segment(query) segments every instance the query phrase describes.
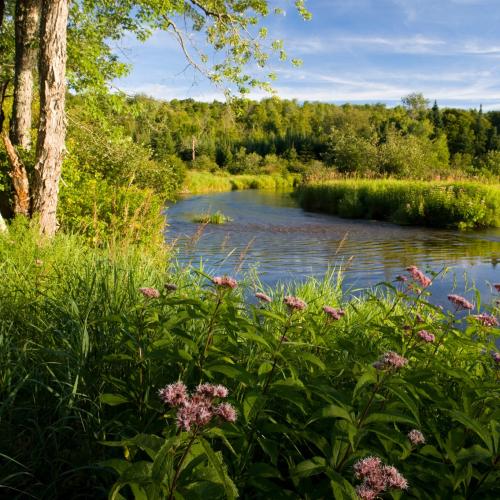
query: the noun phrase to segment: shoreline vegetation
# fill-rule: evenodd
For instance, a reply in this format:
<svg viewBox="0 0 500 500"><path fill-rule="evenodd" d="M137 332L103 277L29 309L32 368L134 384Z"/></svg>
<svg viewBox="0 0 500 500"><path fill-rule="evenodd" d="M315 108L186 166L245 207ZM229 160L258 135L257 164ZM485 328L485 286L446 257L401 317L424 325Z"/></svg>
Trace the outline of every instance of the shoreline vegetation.
<svg viewBox="0 0 500 500"><path fill-rule="evenodd" d="M215 174L208 172L191 170L186 172L186 176L179 194L197 194L215 192L223 192L250 189L272 190L279 191L292 190L300 182L300 176L289 174L284 175L250 174L233 175L227 174Z"/></svg>
<svg viewBox="0 0 500 500"><path fill-rule="evenodd" d="M0 450L0 487L14 498L74 498L77 494L97 498L193 498L322 498L355 499L367 490L403 497L438 499L447 497L495 499L500 495L498 476L500 391L500 354L495 344L500 284L492 284L492 304L484 304L473 290L462 297L450 290L448 306L441 310L428 301L438 275L410 267L393 280L355 297L343 295L341 274L301 283L266 288L253 278L239 282L230 277L209 275L202 269L174 269L151 244L93 248L81 237L60 233L51 241L41 238L35 229L15 221L0 238L0 263L4 284L0 290Z"/></svg>
<svg viewBox="0 0 500 500"><path fill-rule="evenodd" d="M450 182L403 180L376 180L354 179L349 180L314 183L300 185L295 193L301 207L308 210L318 211L347 218L370 219L388 221L402 225L415 225L442 228L457 228L463 230L500 227L500 184L482 184L470 181Z"/></svg>
<svg viewBox="0 0 500 500"><path fill-rule="evenodd" d="M302 208L347 218L387 221L402 225L410 225L467 230L500 227L500 184L489 184L471 180L449 181L429 181L386 179L358 179L350 178L322 181L301 182L299 176L259 175L218 175L208 172L188 171L181 194L195 194L232 191L245 189L292 190Z"/></svg>

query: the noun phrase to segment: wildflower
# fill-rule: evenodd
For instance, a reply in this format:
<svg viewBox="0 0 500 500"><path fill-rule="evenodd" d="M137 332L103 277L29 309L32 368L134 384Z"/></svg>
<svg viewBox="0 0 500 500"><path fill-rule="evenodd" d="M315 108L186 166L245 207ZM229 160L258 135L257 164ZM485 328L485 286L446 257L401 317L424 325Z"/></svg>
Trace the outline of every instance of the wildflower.
<svg viewBox="0 0 500 500"><path fill-rule="evenodd" d="M493 352L491 355L495 363L500 363L500 352Z"/></svg>
<svg viewBox="0 0 500 500"><path fill-rule="evenodd" d="M378 457L368 457L357 462L354 466L355 478L362 480L362 484L357 487L356 490L358 497L364 500L371 500L377 498L379 494L391 488L404 489L408 489L408 482L399 472L395 467L384 465Z"/></svg>
<svg viewBox="0 0 500 500"><path fill-rule="evenodd" d="M212 398L218 397L222 398L226 398L228 394L228 391L226 387L222 385L200 384L196 389L196 394L203 395Z"/></svg>
<svg viewBox="0 0 500 500"><path fill-rule="evenodd" d="M307 305L304 301L299 298L291 296L286 296L284 299L284 303L287 305L290 310L290 311L297 310L304 310L307 306Z"/></svg>
<svg viewBox="0 0 500 500"><path fill-rule="evenodd" d="M383 471L386 477L386 482L387 488L394 488L404 490L408 488L408 483L406 479L399 472L395 467L391 466L384 466Z"/></svg>
<svg viewBox="0 0 500 500"><path fill-rule="evenodd" d="M264 293L259 292L255 294L255 297L263 302L267 302L268 303L272 302L272 298Z"/></svg>
<svg viewBox="0 0 500 500"><path fill-rule="evenodd" d="M180 382L175 382L177 383L170 384L163 388L159 392L160 398L166 403L170 405L175 407L180 406L186 403L187 399L187 389L184 383Z"/></svg>
<svg viewBox="0 0 500 500"><path fill-rule="evenodd" d="M339 320L345 315L345 311L341 309L336 309L332 307L328 306L323 306L323 310L327 315L330 318L334 320Z"/></svg>
<svg viewBox="0 0 500 500"><path fill-rule="evenodd" d="M236 411L232 405L228 403L221 403L215 410L216 415L217 415L227 422L235 422L237 418L237 414Z"/></svg>
<svg viewBox="0 0 500 500"><path fill-rule="evenodd" d="M496 291L500 292L500 283L496 283L498 284L494 284L493 286L496 290Z"/></svg>
<svg viewBox="0 0 500 500"><path fill-rule="evenodd" d="M408 363L407 359L392 351L389 351L380 357L373 365L377 370L389 369L393 368L397 370L403 367Z"/></svg>
<svg viewBox="0 0 500 500"><path fill-rule="evenodd" d="M478 322L484 326L489 327L499 326L498 320L494 316L486 314L487 313L483 313L481 314L472 316L478 321Z"/></svg>
<svg viewBox="0 0 500 500"><path fill-rule="evenodd" d="M420 270L415 266L411 266L407 268L407 270L413 279L419 283L425 288L427 288L432 282L433 281L429 278Z"/></svg>
<svg viewBox="0 0 500 500"><path fill-rule="evenodd" d="M164 288L165 290L170 292L175 291L178 289L178 286L172 283L166 283L164 286Z"/></svg>
<svg viewBox="0 0 500 500"><path fill-rule="evenodd" d="M236 421L237 415L235 409L228 403L222 403L217 406L214 405L213 398L224 398L228 396L228 391L226 387L221 385L205 384L198 385L194 394L188 395L186 386L181 382L168 385L159 391L160 398L167 404L178 408L177 415L177 425L179 428L189 432L194 427L196 428L206 426L216 415L224 420L231 422Z"/></svg>
<svg viewBox="0 0 500 500"><path fill-rule="evenodd" d="M160 293L157 289L150 287L142 287L144 288L139 288L139 292L145 297L150 298L158 298L160 297Z"/></svg>
<svg viewBox="0 0 500 500"><path fill-rule="evenodd" d="M448 300L458 307L458 309L466 309L470 310L474 308L474 305L468 301L463 297L454 294L450 294L449 296L448 294Z"/></svg>
<svg viewBox="0 0 500 500"><path fill-rule="evenodd" d="M413 445L415 446L421 444L425 444L425 439L424 435L418 430L414 429L408 433L408 438L412 444Z"/></svg>
<svg viewBox="0 0 500 500"><path fill-rule="evenodd" d="M404 283L408 281L408 278L407 277L403 275L400 275L396 277L396 280L400 282Z"/></svg>
<svg viewBox="0 0 500 500"><path fill-rule="evenodd" d="M35 260L35 264L37 267L41 267L43 265L43 261L41 259L37 259Z"/></svg>
<svg viewBox="0 0 500 500"><path fill-rule="evenodd" d="M361 485L356 488L356 492L358 496L361 500L376 500L378 493L367 486L368 485L362 484L364 485Z"/></svg>
<svg viewBox="0 0 500 500"><path fill-rule="evenodd" d="M217 276L212 279L212 282L217 286L234 289L238 286L238 285L237 281L233 278L229 277L226 276L222 277Z"/></svg>
<svg viewBox="0 0 500 500"><path fill-rule="evenodd" d="M435 336L431 333L426 330L422 330L418 332L418 335L424 342L431 343L435 341Z"/></svg>

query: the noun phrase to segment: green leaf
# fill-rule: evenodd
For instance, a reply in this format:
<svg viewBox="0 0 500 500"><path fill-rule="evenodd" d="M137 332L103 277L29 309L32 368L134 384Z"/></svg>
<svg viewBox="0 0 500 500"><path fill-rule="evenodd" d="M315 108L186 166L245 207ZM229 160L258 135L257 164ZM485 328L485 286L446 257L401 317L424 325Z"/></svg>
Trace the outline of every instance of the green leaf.
<svg viewBox="0 0 500 500"><path fill-rule="evenodd" d="M100 399L102 403L111 406L116 406L122 404L129 403L130 399L122 395L116 394L109 394L105 393L107 394L101 394Z"/></svg>
<svg viewBox="0 0 500 500"><path fill-rule="evenodd" d="M245 385L252 386L254 382L253 377L243 368L239 366L226 364L224 365L210 365L203 371L221 373L226 376L233 379L237 380Z"/></svg>
<svg viewBox="0 0 500 500"><path fill-rule="evenodd" d="M322 457L313 457L313 458L299 463L292 471L292 475L298 478L303 478L312 476L320 474L324 472L326 468L326 460Z"/></svg>
<svg viewBox="0 0 500 500"><path fill-rule="evenodd" d="M338 418L346 420L352 423L352 417L347 408L339 405L332 404L327 406L316 412L306 425L309 425L315 421L322 419L329 418Z"/></svg>
<svg viewBox="0 0 500 500"><path fill-rule="evenodd" d="M366 372L358 379L358 380L354 389L353 394L353 399L354 401L357 397L362 388L368 384L376 383L377 379L376 374L374 370L370 370Z"/></svg>
<svg viewBox="0 0 500 500"><path fill-rule="evenodd" d="M212 449L209 443L203 438L199 438L205 452L209 461L216 471L224 487L225 492L228 499L235 499L238 493L237 489L233 482L229 477L226 472L222 463L222 460L218 458L218 457Z"/></svg>
<svg viewBox="0 0 500 500"><path fill-rule="evenodd" d="M414 418L400 414L390 413L372 413L364 420L364 424L367 425L373 423L388 423L386 422L395 423L407 423L416 426L418 425Z"/></svg>
<svg viewBox="0 0 500 500"><path fill-rule="evenodd" d="M480 425L478 421L461 412L457 411L450 411L451 415L453 419L461 423L468 429L474 432L480 437L487 447L491 454L493 454L493 441L491 436L488 430Z"/></svg>

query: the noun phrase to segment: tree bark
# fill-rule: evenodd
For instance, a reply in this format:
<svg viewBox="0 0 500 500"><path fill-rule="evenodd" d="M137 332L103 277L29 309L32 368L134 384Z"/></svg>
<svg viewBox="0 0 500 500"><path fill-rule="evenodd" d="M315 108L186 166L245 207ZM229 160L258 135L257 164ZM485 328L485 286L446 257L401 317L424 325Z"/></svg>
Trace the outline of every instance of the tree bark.
<svg viewBox="0 0 500 500"><path fill-rule="evenodd" d="M25 166L15 150L11 141L6 133L2 132L1 134L4 145L11 167L9 174L12 180L12 184L14 189L14 205L13 209L15 215L22 215L29 216L30 209L29 182L27 172Z"/></svg>
<svg viewBox="0 0 500 500"><path fill-rule="evenodd" d="M28 151L31 147L32 110L34 71L36 67L40 14L40 0L18 0L16 4L15 21L15 64L14 97L10 131L10 137L13 145L22 147Z"/></svg>
<svg viewBox="0 0 500 500"><path fill-rule="evenodd" d="M40 63L39 73L40 83L40 120L39 125L33 188L33 214L39 214L40 231L44 234L51 236L57 231L57 224L56 213L66 130L65 114L64 110L66 86L65 76L67 53L67 38L68 0L42 0L41 26Z"/></svg>

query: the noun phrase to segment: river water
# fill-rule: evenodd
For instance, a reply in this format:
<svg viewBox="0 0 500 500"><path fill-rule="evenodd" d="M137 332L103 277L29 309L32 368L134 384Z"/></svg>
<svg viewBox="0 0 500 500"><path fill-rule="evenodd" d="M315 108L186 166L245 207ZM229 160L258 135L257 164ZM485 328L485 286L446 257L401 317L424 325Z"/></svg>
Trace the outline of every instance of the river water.
<svg viewBox="0 0 500 500"><path fill-rule="evenodd" d="M433 284L434 301L439 303L453 290L473 297L473 290L465 290L475 285L481 292L484 301L491 299L491 288L488 283L500 283L500 229L465 233L459 231L397 226L385 222L343 219L328 215L307 212L301 209L289 193L248 190L222 193L186 196L167 209L168 222L167 241L176 243L178 261L182 264L204 265L205 269L214 274L226 274L238 277L257 267L261 281L271 286L280 281L300 280L309 277L321 278L329 269L342 267L344 271L344 286L351 290L374 285L382 281L392 281L410 265L415 265L427 272L449 268L448 272ZM196 214L220 211L234 220L223 225L197 224L191 221Z"/></svg>

